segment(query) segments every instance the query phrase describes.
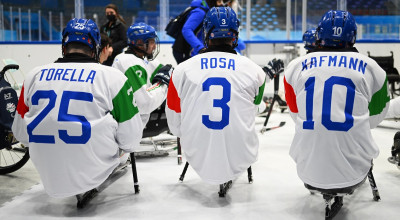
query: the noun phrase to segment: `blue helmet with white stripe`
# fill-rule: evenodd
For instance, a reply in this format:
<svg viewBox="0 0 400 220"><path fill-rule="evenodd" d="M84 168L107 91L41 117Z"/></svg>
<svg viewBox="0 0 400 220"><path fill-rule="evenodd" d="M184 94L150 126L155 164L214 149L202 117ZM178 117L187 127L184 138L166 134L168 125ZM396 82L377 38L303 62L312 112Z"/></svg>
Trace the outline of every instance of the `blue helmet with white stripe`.
<svg viewBox="0 0 400 220"><path fill-rule="evenodd" d="M68 22L62 33L62 46L65 47L69 43L74 42L78 42L86 45L90 47L95 53L97 60L100 50L101 39L98 27L97 27L96 23L89 19L82 19L74 18Z"/></svg>
<svg viewBox="0 0 400 220"><path fill-rule="evenodd" d="M324 14L324 15L320 21L316 30L317 43L322 47L343 48L347 46L351 46L355 43L356 39L357 31L357 26L355 20L353 16L350 12L346 11L335 10L331 10Z"/></svg>
<svg viewBox="0 0 400 220"><path fill-rule="evenodd" d="M146 53L146 57L150 60L154 59L157 55L158 55L160 46L159 45L159 39L155 30L153 27L143 22L139 22L132 25L128 28L127 32L128 46L131 48L136 48L134 49L139 50L142 52ZM150 53L147 53L148 44L150 39L155 39L156 49ZM139 47L144 47L145 49L144 51L138 48Z"/></svg>
<svg viewBox="0 0 400 220"><path fill-rule="evenodd" d="M303 37L302 39L304 44L304 48L307 50L312 50L316 48L316 28L315 28L307 30L303 35Z"/></svg>
<svg viewBox="0 0 400 220"><path fill-rule="evenodd" d="M229 7L213 7L208 11L206 16L203 22L204 35L204 39L206 46L209 39L224 38L235 38L237 43L238 36L239 20L238 20L235 12ZM237 45L235 43L234 47Z"/></svg>

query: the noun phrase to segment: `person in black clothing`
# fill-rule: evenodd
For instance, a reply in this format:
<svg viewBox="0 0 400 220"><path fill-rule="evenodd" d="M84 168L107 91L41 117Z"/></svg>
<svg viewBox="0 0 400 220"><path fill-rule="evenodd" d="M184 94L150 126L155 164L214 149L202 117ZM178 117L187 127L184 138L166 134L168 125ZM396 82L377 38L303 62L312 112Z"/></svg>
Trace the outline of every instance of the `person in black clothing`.
<svg viewBox="0 0 400 220"><path fill-rule="evenodd" d="M178 64L202 52L206 49L203 43L203 39L202 26L204 18L207 12L210 8L223 5L223 0L193 0L190 6L196 8L191 11L186 20L180 33L176 39L172 47L173 49L173 55L175 59Z"/></svg>
<svg viewBox="0 0 400 220"><path fill-rule="evenodd" d="M122 18L118 12L118 10L117 6L113 4L110 4L106 6L105 11L108 22L106 24L102 25L100 29L101 33L105 33L110 38L112 42L111 46L113 50L112 54L108 58L103 64L106 65L111 66L115 57L120 53L123 51L123 50L127 45L126 27L123 25L126 24L125 20Z"/></svg>

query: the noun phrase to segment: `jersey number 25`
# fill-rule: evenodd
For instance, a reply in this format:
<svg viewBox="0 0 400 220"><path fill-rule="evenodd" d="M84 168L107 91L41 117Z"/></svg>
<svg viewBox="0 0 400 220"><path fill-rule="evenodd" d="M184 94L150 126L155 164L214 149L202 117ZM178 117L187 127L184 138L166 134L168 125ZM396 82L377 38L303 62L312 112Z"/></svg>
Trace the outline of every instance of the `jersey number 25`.
<svg viewBox="0 0 400 220"><path fill-rule="evenodd" d="M68 111L70 100L77 100L91 102L93 101L93 96L91 93L71 91L64 91L62 95L58 115L58 122L78 122L82 124L82 136L72 136L68 135L67 130L58 130L58 133L61 140L68 144L85 144L90 139L91 135L91 125L84 116L80 115L76 115L68 114ZM49 99L48 103L45 107L30 124L27 125L27 130L29 137L29 142L42 143L55 143L55 137L52 135L41 135L33 134L33 131L39 124L55 106L57 95L54 90L37 90L32 97L32 105L38 105L40 99Z"/></svg>

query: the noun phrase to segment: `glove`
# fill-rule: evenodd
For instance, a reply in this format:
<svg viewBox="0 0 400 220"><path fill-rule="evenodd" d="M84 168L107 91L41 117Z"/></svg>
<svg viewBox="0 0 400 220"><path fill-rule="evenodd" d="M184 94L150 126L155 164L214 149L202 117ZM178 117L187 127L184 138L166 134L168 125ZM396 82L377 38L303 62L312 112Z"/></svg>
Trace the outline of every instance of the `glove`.
<svg viewBox="0 0 400 220"><path fill-rule="evenodd" d="M157 73L155 75L152 81L153 84L157 82L159 82L168 86L169 84L171 74L174 68L173 68L171 64L167 64L159 69Z"/></svg>
<svg viewBox="0 0 400 220"><path fill-rule="evenodd" d="M274 58L273 60L269 61L267 65L263 67L264 72L267 74L270 79L272 79L278 74L283 71L284 65L283 61L280 59L276 59Z"/></svg>

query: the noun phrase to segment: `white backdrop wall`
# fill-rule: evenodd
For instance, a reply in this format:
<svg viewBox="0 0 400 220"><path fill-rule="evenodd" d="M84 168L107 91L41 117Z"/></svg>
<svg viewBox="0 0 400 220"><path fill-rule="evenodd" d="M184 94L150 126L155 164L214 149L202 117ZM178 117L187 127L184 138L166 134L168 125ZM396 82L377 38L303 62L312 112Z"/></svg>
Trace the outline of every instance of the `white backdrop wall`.
<svg viewBox="0 0 400 220"><path fill-rule="evenodd" d="M0 44L0 68L2 68L6 59L14 59L20 66L20 71L13 72L12 75L16 82L10 82L13 84L22 84L24 77L31 69L37 66L53 62L58 58L61 57L61 46L58 44ZM291 60L298 56L304 55L305 51L302 44L271 44L249 43L243 53L259 65L264 65L273 58L280 58L284 60L286 65ZM359 49L360 53L365 54L369 51L372 56L390 56L392 50L394 54L395 67L400 71L400 43L379 43L375 44L369 43L356 43L356 47ZM160 53L157 58L161 63L166 64L171 63L173 66L177 66L172 54L171 44L161 44ZM272 86L266 86L266 92L272 92Z"/></svg>

